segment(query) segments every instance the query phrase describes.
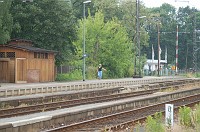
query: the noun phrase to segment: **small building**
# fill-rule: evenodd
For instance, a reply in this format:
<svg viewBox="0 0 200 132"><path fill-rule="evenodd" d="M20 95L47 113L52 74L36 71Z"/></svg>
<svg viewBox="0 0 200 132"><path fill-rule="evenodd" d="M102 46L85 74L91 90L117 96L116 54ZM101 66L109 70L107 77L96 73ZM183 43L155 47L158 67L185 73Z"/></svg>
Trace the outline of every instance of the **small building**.
<svg viewBox="0 0 200 132"><path fill-rule="evenodd" d="M55 54L56 52L52 50L49 50L33 47L33 42L29 40L17 39L13 39L6 44L3 44L5 45L0 44L0 82L13 83L25 83L46 82L51 82L55 80Z"/></svg>
<svg viewBox="0 0 200 132"><path fill-rule="evenodd" d="M144 65L143 69L146 73L145 74L151 73L153 72L157 72L158 70L158 60L155 60L154 57L154 49L152 45L152 59L147 59L146 63ZM167 47L165 50L165 58L166 59L162 60L163 59L159 60L159 69L161 73L161 74L165 72L166 72L167 60ZM162 51L160 48L160 54L161 56L161 51Z"/></svg>
<svg viewBox="0 0 200 132"><path fill-rule="evenodd" d="M144 66L144 70L153 71L157 71L158 69L158 60L147 59L147 60ZM167 60L160 60L160 68L163 69L167 64Z"/></svg>

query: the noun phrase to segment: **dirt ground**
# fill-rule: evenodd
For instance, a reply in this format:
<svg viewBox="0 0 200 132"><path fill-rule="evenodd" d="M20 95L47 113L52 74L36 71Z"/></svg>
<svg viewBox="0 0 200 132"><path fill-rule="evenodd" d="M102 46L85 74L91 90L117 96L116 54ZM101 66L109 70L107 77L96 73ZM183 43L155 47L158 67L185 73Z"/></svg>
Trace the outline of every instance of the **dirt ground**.
<svg viewBox="0 0 200 132"><path fill-rule="evenodd" d="M174 125L171 130L171 131L170 130L166 132L169 132L200 132L200 130L195 130L191 128L180 127L182 126L175 124Z"/></svg>

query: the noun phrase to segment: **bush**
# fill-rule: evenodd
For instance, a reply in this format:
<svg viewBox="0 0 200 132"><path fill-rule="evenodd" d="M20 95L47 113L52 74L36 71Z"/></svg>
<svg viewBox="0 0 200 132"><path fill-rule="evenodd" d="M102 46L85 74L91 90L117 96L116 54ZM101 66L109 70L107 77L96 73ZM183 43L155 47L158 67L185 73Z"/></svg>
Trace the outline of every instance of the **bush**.
<svg viewBox="0 0 200 132"><path fill-rule="evenodd" d="M193 117L195 128L196 126L196 129L200 130L200 104L196 104L198 105L195 105L194 117Z"/></svg>
<svg viewBox="0 0 200 132"><path fill-rule="evenodd" d="M162 113L161 112L157 113L157 111L154 115L154 117L150 116L147 117L146 122L146 131L149 132L165 132L165 129L163 124L162 123Z"/></svg>
<svg viewBox="0 0 200 132"><path fill-rule="evenodd" d="M196 73L195 76L196 78L200 78L200 73Z"/></svg>
<svg viewBox="0 0 200 132"><path fill-rule="evenodd" d="M66 81L81 80L82 78L82 71L80 70L74 70L73 72L64 74L58 74L56 78L56 81Z"/></svg>
<svg viewBox="0 0 200 132"><path fill-rule="evenodd" d="M180 124L186 127L191 127L192 125L192 118L191 113L192 111L190 107L184 106L182 107L180 107L179 110L179 118Z"/></svg>
<svg viewBox="0 0 200 132"><path fill-rule="evenodd" d="M97 68L95 67L90 66L87 68L86 75L87 79L93 79L97 78Z"/></svg>

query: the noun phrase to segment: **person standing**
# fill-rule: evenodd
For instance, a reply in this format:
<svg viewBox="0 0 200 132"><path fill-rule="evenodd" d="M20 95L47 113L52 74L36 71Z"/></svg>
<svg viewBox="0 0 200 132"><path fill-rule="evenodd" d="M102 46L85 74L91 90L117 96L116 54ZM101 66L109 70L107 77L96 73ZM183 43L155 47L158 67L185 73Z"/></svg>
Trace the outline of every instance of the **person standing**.
<svg viewBox="0 0 200 132"><path fill-rule="evenodd" d="M102 79L102 70L105 70L106 72L106 69L102 67L102 64L99 64L97 71L98 73L98 79Z"/></svg>

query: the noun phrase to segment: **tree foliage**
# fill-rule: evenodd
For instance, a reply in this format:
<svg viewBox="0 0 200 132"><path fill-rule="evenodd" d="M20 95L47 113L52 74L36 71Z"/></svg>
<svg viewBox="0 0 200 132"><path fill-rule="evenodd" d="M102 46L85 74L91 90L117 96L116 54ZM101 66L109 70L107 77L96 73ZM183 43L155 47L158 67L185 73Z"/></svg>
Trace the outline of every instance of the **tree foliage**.
<svg viewBox="0 0 200 132"><path fill-rule="evenodd" d="M11 11L12 14L14 19L14 23L12 35L11 37L14 38L21 38L31 40L33 41L35 46L37 47L54 50L58 51L58 53L56 57L56 61L58 65L59 65L73 58L72 57L74 47L72 47L72 42L76 37L76 33L74 29L75 25L74 17L70 3L65 1L43 0L34 0L34 2L29 2L13 1Z"/></svg>
<svg viewBox="0 0 200 132"><path fill-rule="evenodd" d="M10 41L10 36L12 29L13 20L12 16L9 11L9 10L11 6L11 2L13 1L9 0L5 0L7 1L0 2L0 44L5 44L9 39Z"/></svg>
<svg viewBox="0 0 200 132"><path fill-rule="evenodd" d="M158 32L158 25L160 28L160 44L162 51L161 57L163 60L166 46L168 50L168 64L175 65L176 51L176 27L179 26L179 54L178 63L180 69L190 68L193 67L194 32L200 30L200 12L194 8L185 7L177 10L171 5L166 3L159 7L153 8L146 8L142 2L139 4L139 17L146 16L146 18L139 19L140 23L140 41L141 49L139 49L136 40L136 1L128 0L92 0L92 2L85 5L85 12L87 19L85 20L86 32L86 52L88 56L86 59L86 64L95 68L98 63L102 63L108 70L109 77L121 77L130 76L133 70L134 58L138 58L138 51L141 50L141 69L147 58L151 58L151 45L153 45L155 50L155 59L157 59ZM32 40L36 47L59 51L56 57L56 64L60 65L64 63L67 64L82 65L82 60L79 59L83 56L82 48L83 42L83 2L86 0L35 0L32 2L22 2L22 0L4 0L0 5L0 44L4 44L11 38L18 38ZM196 32L197 49L198 47L199 49L200 33ZM197 52L197 56L198 68L200 65L200 49Z"/></svg>
<svg viewBox="0 0 200 132"><path fill-rule="evenodd" d="M87 65L91 65L95 67L99 64L97 63L102 63L110 73L109 75L113 77L123 77L128 75L129 73L129 69L132 65L132 62L133 54L131 50L132 48L131 42L125 29L120 23L117 19L113 18L113 19L107 22L104 22L104 16L102 12L98 11L93 18L90 14L89 17L85 20L86 34L86 53L88 54L88 58L86 58L86 63ZM76 48L77 46L77 54L81 59L82 55L82 43L83 29L84 19L83 19L79 21L80 26L78 28L78 38L79 38L74 44Z"/></svg>

